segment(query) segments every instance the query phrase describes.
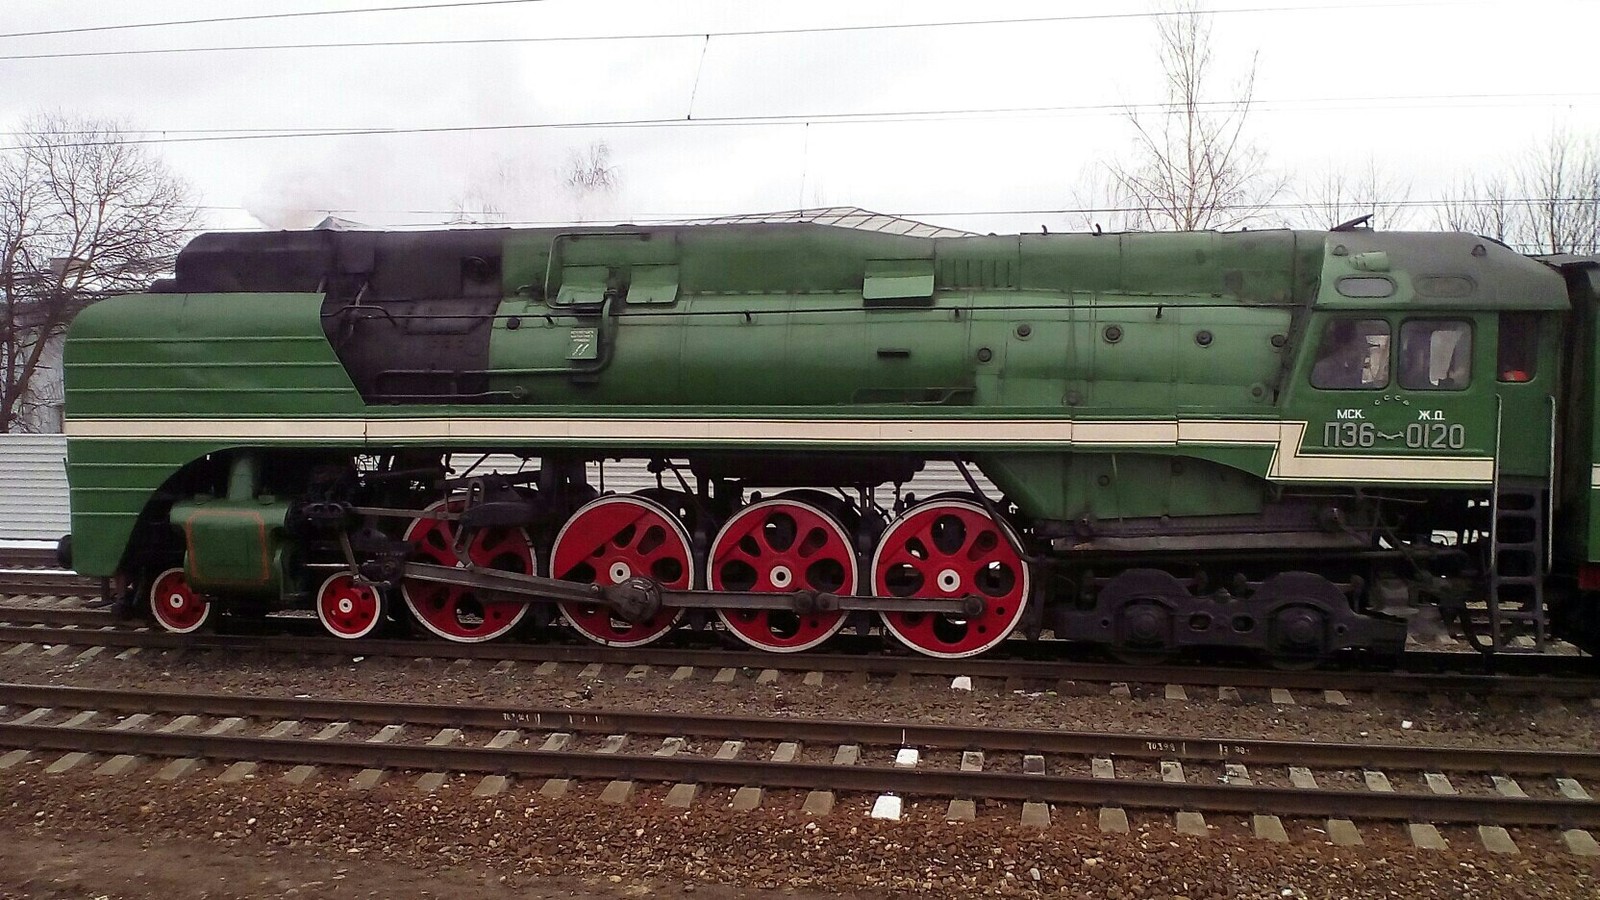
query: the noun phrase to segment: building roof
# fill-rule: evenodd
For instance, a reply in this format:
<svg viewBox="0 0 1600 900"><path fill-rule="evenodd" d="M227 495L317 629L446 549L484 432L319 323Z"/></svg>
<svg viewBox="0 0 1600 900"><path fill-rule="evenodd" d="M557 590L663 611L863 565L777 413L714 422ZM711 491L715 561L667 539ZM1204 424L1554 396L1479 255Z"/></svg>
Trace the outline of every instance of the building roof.
<svg viewBox="0 0 1600 900"><path fill-rule="evenodd" d="M761 224L806 223L917 237L939 238L972 236L973 232L939 226L895 216L876 213L856 207L825 207L763 213L755 213L700 219L686 220L680 224L698 225Z"/></svg>

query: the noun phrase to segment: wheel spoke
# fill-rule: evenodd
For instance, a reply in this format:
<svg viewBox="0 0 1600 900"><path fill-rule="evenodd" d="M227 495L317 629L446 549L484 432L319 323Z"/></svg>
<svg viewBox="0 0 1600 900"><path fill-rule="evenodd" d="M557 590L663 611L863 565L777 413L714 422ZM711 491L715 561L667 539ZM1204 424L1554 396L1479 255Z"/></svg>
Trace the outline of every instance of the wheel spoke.
<svg viewBox="0 0 1600 900"><path fill-rule="evenodd" d="M687 589L693 585L693 564L688 533L669 510L650 499L631 495L612 495L594 500L578 510L563 526L552 549L552 570L566 580L576 580L581 566L592 572L585 580L608 586L635 577L655 578L661 564L677 563L678 577L660 581L663 588ZM609 608L602 605L566 602L559 605L568 622L584 637L606 646L635 647L658 640L672 629L682 612L665 606L645 622L633 623L615 618ZM658 541L647 547L645 541ZM586 554L582 548L595 548Z"/></svg>
<svg viewBox="0 0 1600 900"><path fill-rule="evenodd" d="M469 555L474 561L481 564L496 557L509 548L514 552L512 536L513 532L508 529L494 529L480 532L480 536L469 551Z"/></svg>
<svg viewBox="0 0 1600 900"><path fill-rule="evenodd" d="M848 533L831 515L807 502L779 497L744 508L729 519L713 543L708 584L712 590L748 590L760 592L790 592L801 589L854 592L857 581L857 564ZM786 610L718 609L718 616L731 633L753 647L774 652L794 652L814 647L838 632L845 620L844 612L799 614ZM781 549L773 543L771 532L784 533L791 528L793 533ZM824 584L821 578L836 574Z"/></svg>
<svg viewBox="0 0 1600 900"><path fill-rule="evenodd" d="M932 656L958 658L985 652L1007 638L1019 622L1027 600L1030 581L1027 565L1000 530L1006 526L993 520L983 508L966 500L937 500L908 509L883 533L873 561L873 594L880 596L905 596L933 598L979 596L985 599L985 611L974 617L908 612L882 613L886 629L913 649ZM939 538L950 539L954 528L964 529L957 547L942 550ZM908 591L904 569L913 570L922 580ZM928 557L920 560L910 549L920 542Z"/></svg>
<svg viewBox="0 0 1600 900"><path fill-rule="evenodd" d="M460 642L482 642L506 635L527 615L526 602L486 600L470 588L404 579L401 585L402 598L410 612L429 632L448 640ZM479 530L469 541L466 555L475 565L490 565L500 570L529 575L535 571L532 547L523 528L495 528ZM432 518L427 514L459 512L464 506L464 498L458 497L432 504L407 529L403 538L413 546L413 559L459 568L453 548L456 531L453 521Z"/></svg>

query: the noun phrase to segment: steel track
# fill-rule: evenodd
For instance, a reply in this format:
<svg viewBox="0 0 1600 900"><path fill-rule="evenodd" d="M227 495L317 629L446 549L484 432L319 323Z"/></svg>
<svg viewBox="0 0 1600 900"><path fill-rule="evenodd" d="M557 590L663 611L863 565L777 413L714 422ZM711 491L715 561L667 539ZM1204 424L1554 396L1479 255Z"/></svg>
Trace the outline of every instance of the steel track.
<svg viewBox="0 0 1600 900"><path fill-rule="evenodd" d="M258 696L215 695L0 683L0 705L262 718L282 718L480 728L524 727L554 731L710 737L730 739L846 743L880 746L913 746L961 750L970 749L1205 763L1228 762L1315 766L1330 769L1386 768L1396 770L1562 776L1600 776L1600 753L1565 751L1336 743L1110 733L776 717L749 717L509 706L476 706Z"/></svg>
<svg viewBox="0 0 1600 900"><path fill-rule="evenodd" d="M0 549L0 568L53 568L58 566L55 549L11 547Z"/></svg>
<svg viewBox="0 0 1600 900"><path fill-rule="evenodd" d="M1528 695L1568 698L1600 697L1600 678L1578 676L1321 670L1284 672L1255 668L1184 665L1131 665L1077 662L1058 659L981 658L949 660L912 654L854 653L779 654L706 647L651 647L620 650L587 644L491 642L475 644L420 640L366 639L347 641L324 636L276 635L169 634L157 630L118 628L112 614L89 610L57 610L16 607L0 609L0 623L39 620L64 623L59 626L0 624L0 642L104 647L378 656L403 658L436 657L458 659L766 669L898 675L991 677L1048 683L1071 681L1098 683L1128 682L1241 688Z"/></svg>
<svg viewBox="0 0 1600 900"><path fill-rule="evenodd" d="M687 755L598 753L193 734L0 723L0 745L27 749L531 776L626 779L718 785L899 793L918 796L978 798L1278 815L1593 828L1600 825L1600 804L1582 800L1284 788L975 771L729 759ZM1396 768L1548 774L1600 771L1600 756L1593 754L1349 745L1075 733L791 719L685 717L646 713L440 706L256 697L186 695L0 684L0 702L13 705L130 710L198 715L353 720L420 725L520 727L551 731L688 735L741 739L777 739L1037 751L1130 758L1291 762L1346 768L1384 764Z"/></svg>
<svg viewBox="0 0 1600 900"><path fill-rule="evenodd" d="M97 597L100 593L99 581L59 570L45 569L12 568L0 566L0 596L21 595L48 595L62 597Z"/></svg>

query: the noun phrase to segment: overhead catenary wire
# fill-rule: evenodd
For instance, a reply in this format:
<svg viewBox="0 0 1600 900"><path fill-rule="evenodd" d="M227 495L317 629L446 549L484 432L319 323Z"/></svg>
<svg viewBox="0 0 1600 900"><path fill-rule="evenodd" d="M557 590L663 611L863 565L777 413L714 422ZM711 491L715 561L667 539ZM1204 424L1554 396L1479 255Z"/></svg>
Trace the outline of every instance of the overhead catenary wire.
<svg viewBox="0 0 1600 900"><path fill-rule="evenodd" d="M439 2L340 9L292 11L132 23L120 23L0 33L0 39L23 38L86 33L316 17L436 10L454 8L524 5L547 0L450 0ZM903 23L882 23L782 28L743 29L712 33L724 37L816 33L830 33L1082 21L1099 21L1164 18L1186 14L1180 10L1155 9L1114 13L1084 13L1076 15L973 19ZM1495 0L1376 0L1372 3L1342 3L1337 11L1346 15L1350 10L1475 5L1487 5ZM1207 10L1210 14L1224 15L1323 11L1322 5L1257 5ZM701 37L705 31L675 33L570 37L555 36L528 40L552 41L575 40L626 40L664 38ZM194 48L171 48L155 52L205 52L230 49L280 49L276 47L198 47ZM367 44L308 45L351 47ZM446 39L440 43L457 43Z"/></svg>
<svg viewBox="0 0 1600 900"><path fill-rule="evenodd" d="M1109 103L953 109L916 109L823 113L789 113L686 117L681 116L553 122L496 123L471 125L334 127L277 130L266 128L171 130L148 129L127 131L112 139L57 142L61 146L81 147L132 144L183 144L364 136L450 134L546 130L798 126L864 123L907 123L1015 117L1025 118L1080 115L1124 115L1135 112L1178 114L1186 111L1183 104L1158 102L1129 104ZM1374 104L1390 104L1386 109L1412 109L1404 104L1422 104L1421 108L1463 108L1472 104L1540 98L1547 103L1583 101L1590 104L1600 99L1600 92L1565 92L1546 94L1395 95L1372 97L1331 97L1254 101L1249 104L1251 112L1279 112L1309 108L1328 112L1342 108L1370 110ZM1235 99L1195 103L1204 109L1230 109L1244 105ZM61 135L85 133L69 129L46 133ZM21 145L0 146L0 151L23 149ZM13 139L29 133L12 131ZM1340 103L1348 107L1316 105Z"/></svg>
<svg viewBox="0 0 1600 900"><path fill-rule="evenodd" d="M542 2L546 0L446 0L437 2L342 9L306 10L128 23L112 23L97 25L0 33L0 39L35 37L199 25L271 20L449 9L453 8L521 5Z"/></svg>

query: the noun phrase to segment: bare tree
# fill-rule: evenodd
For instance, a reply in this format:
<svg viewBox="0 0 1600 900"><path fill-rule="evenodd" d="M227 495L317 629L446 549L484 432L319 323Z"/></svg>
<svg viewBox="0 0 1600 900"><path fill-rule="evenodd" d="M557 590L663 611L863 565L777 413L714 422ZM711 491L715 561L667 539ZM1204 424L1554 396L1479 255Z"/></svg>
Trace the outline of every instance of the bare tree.
<svg viewBox="0 0 1600 900"><path fill-rule="evenodd" d="M1516 200L1514 182L1501 173L1481 177L1469 175L1447 189L1442 202L1436 211L1436 224L1442 228L1485 236L1509 245L1521 242L1526 218L1526 208Z"/></svg>
<svg viewBox="0 0 1600 900"><path fill-rule="evenodd" d="M1173 0L1156 20L1161 64L1166 78L1166 103L1156 116L1131 107L1125 115L1135 134L1132 160L1110 162L1108 169L1125 205L1134 210L1129 221L1138 228L1187 230L1236 227L1254 220L1282 189L1283 182L1272 178L1266 168L1264 154L1246 137L1245 130L1253 100L1255 58L1228 100L1210 100L1213 77L1210 18L1194 0Z"/></svg>
<svg viewBox="0 0 1600 900"><path fill-rule="evenodd" d="M1339 168L1331 163L1308 183L1295 190L1308 225L1319 228L1327 228L1366 215L1373 215L1372 225L1376 228L1396 229L1406 227L1411 216L1410 200L1411 186L1410 181L1386 172L1374 157L1369 157L1364 166L1354 171Z"/></svg>
<svg viewBox="0 0 1600 900"><path fill-rule="evenodd" d="M611 150L605 142L594 142L581 150L572 149L567 152L564 165L547 166L524 153L499 154L471 167L461 189L452 198L451 224L496 224L542 216L567 221L586 222L596 200L602 205L611 200L621 185L620 168L611 161Z"/></svg>
<svg viewBox="0 0 1600 900"><path fill-rule="evenodd" d="M1565 129L1556 129L1517 172L1521 191L1527 201L1526 244L1531 251L1551 253L1596 253L1597 228L1600 224L1600 149L1593 138L1578 138Z"/></svg>
<svg viewBox="0 0 1600 900"><path fill-rule="evenodd" d="M618 167L611 163L611 152L608 143L601 141L592 143L582 151L570 151L564 175L564 184L568 189L579 193L610 192L616 190L620 175Z"/></svg>
<svg viewBox="0 0 1600 900"><path fill-rule="evenodd" d="M1600 253L1600 145L1593 136L1578 136L1563 128L1555 128L1517 164L1509 167L1510 175L1485 178L1466 176L1449 189L1436 217L1441 226L1488 236L1529 253Z"/></svg>
<svg viewBox="0 0 1600 900"><path fill-rule="evenodd" d="M567 164L562 174L563 186L572 205L572 215L575 221L582 222L590 218L590 214L598 211L591 207L598 201L601 214L605 211L621 183L620 168L611 161L610 145L598 140L580 151L576 150L569 152Z"/></svg>
<svg viewBox="0 0 1600 900"><path fill-rule="evenodd" d="M41 367L73 315L87 305L110 294L142 290L154 276L170 269L175 254L194 225L195 212L185 184L143 146L128 142L115 123L40 113L25 120L16 146L0 151L0 432L38 429L39 398L36 383Z"/></svg>
<svg viewBox="0 0 1600 900"><path fill-rule="evenodd" d="M508 207L519 203L523 198L523 191L518 169L507 158L499 158L490 171L476 173L469 177L466 187L452 199L453 212L449 223L456 225L502 223L506 221Z"/></svg>

